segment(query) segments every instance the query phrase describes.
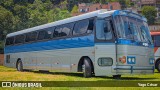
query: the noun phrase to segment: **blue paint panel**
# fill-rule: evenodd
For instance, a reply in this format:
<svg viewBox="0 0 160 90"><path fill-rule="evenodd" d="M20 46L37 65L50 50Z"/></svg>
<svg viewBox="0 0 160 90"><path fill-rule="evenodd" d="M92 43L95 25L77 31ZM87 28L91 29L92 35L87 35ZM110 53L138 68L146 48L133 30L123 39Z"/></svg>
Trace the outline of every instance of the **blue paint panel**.
<svg viewBox="0 0 160 90"><path fill-rule="evenodd" d="M23 52L36 51L49 50L62 49L73 48L88 47L94 46L94 35L90 35L90 36L77 37L73 38L62 39L56 40L47 41L43 42L39 42L27 44L12 46L7 46L5 49L5 53L12 53Z"/></svg>
<svg viewBox="0 0 160 90"><path fill-rule="evenodd" d="M117 10L111 15L114 17L120 15L127 16L139 19L144 21L147 22L147 19L144 17L140 15L129 11L123 10Z"/></svg>
<svg viewBox="0 0 160 90"><path fill-rule="evenodd" d="M94 36L92 33L92 35L80 37L70 38L56 40L52 40L43 42L38 42L27 44L13 46L9 46L5 47L5 53L11 53L24 52L35 51L50 50L61 49L76 48L86 47L90 47L95 45L94 40ZM143 43L140 42L136 42L132 40L121 39L117 39L117 45L130 45L139 46L143 46ZM101 43L96 43L96 45L115 45L115 43L110 43L105 42ZM153 48L153 45L149 45L148 47Z"/></svg>
<svg viewBox="0 0 160 90"><path fill-rule="evenodd" d="M154 48L154 45L152 44L147 45L149 46L144 46L143 43L144 42L140 42L133 40L121 39L117 39L117 44L120 45L130 45L137 46L141 46L152 48Z"/></svg>

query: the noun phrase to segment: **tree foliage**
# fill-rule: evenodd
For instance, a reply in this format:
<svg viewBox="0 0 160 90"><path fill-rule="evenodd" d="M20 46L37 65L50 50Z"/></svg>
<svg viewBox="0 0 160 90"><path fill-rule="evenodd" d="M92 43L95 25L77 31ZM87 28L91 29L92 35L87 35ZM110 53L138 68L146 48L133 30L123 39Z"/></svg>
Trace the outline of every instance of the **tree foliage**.
<svg viewBox="0 0 160 90"><path fill-rule="evenodd" d="M124 0L119 0L119 2L121 5L121 9L125 9L127 6L126 5L126 1Z"/></svg>
<svg viewBox="0 0 160 90"><path fill-rule="evenodd" d="M3 41L5 38L5 37L7 34L8 33L12 32L13 28L14 21L14 17L12 13L6 9L1 6L0 7L0 53L3 53Z"/></svg>
<svg viewBox="0 0 160 90"><path fill-rule="evenodd" d="M74 13L78 13L78 7L79 6L75 5L72 10L71 13L73 14Z"/></svg>
<svg viewBox="0 0 160 90"><path fill-rule="evenodd" d="M153 6L143 6L142 9L142 15L144 15L147 19L148 20L148 24L154 24L155 20L155 19L157 12L156 8Z"/></svg>
<svg viewBox="0 0 160 90"><path fill-rule="evenodd" d="M12 32L13 28L14 18L13 14L9 11L1 6L0 7L0 40L4 40L5 35L8 33Z"/></svg>
<svg viewBox="0 0 160 90"><path fill-rule="evenodd" d="M67 18L71 16L69 11L67 9L67 4L68 4L67 0L60 0L62 1L58 3L58 5L53 4L52 0L16 0L0 0L0 52L2 52L3 48L3 41L4 41L7 34L13 32L40 25L48 23L59 20Z"/></svg>

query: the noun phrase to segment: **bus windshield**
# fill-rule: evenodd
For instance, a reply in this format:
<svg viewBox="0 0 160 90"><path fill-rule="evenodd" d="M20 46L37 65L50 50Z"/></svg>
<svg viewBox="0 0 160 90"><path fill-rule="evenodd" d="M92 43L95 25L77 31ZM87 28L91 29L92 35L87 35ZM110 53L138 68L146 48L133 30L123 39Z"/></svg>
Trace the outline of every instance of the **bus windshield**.
<svg viewBox="0 0 160 90"><path fill-rule="evenodd" d="M115 24L117 25L115 25L117 33L118 38L126 39L131 40L139 41L142 42L146 42L151 44L152 42L151 36L150 36L148 27L147 23L141 20L125 16L119 16L121 15L115 17Z"/></svg>

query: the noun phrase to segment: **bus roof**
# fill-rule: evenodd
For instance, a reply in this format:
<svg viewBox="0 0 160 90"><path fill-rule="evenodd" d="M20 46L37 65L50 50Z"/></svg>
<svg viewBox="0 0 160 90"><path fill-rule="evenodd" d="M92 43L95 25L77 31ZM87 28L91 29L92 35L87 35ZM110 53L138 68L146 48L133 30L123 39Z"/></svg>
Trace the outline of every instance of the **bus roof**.
<svg viewBox="0 0 160 90"><path fill-rule="evenodd" d="M97 15L110 14L110 15L116 10L107 11L107 9L102 9L100 10L99 10L92 12L80 15L65 19L57 21L42 25L30 28L19 31L12 33L8 34L7 37L11 37L17 35L30 32L35 31L41 29L47 28L50 27L64 24L76 21L89 18L99 16Z"/></svg>
<svg viewBox="0 0 160 90"><path fill-rule="evenodd" d="M121 10L112 10L108 11L107 9L103 9L99 10L92 12L80 15L65 19L53 22L47 24L41 25L34 27L26 29L12 33L8 34L7 37L10 37L26 33L34 31L39 30L46 28L47 28L60 25L73 22L89 18L94 17L105 17L110 15L113 14L113 16L120 15L124 15L132 17L142 19L140 20L146 21L144 17L140 15L129 11Z"/></svg>
<svg viewBox="0 0 160 90"><path fill-rule="evenodd" d="M150 32L151 35L160 35L160 31L156 31L158 32Z"/></svg>

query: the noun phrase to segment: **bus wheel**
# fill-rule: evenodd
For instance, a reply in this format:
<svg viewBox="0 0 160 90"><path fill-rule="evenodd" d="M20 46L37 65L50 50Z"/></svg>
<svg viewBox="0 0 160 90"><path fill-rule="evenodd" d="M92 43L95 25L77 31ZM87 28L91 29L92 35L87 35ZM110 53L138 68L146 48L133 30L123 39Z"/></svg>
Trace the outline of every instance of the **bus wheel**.
<svg viewBox="0 0 160 90"><path fill-rule="evenodd" d="M87 58L85 58L84 61L83 66L82 64L83 76L86 78L93 76L92 75L91 63L89 59Z"/></svg>
<svg viewBox="0 0 160 90"><path fill-rule="evenodd" d="M20 59L17 63L17 71L21 71L22 73L23 69L23 65L21 60Z"/></svg>
<svg viewBox="0 0 160 90"><path fill-rule="evenodd" d="M121 77L121 75L113 75L113 78L116 79L120 79Z"/></svg>
<svg viewBox="0 0 160 90"><path fill-rule="evenodd" d="M156 66L159 73L160 71L160 62L159 60L156 64Z"/></svg>

